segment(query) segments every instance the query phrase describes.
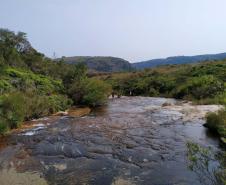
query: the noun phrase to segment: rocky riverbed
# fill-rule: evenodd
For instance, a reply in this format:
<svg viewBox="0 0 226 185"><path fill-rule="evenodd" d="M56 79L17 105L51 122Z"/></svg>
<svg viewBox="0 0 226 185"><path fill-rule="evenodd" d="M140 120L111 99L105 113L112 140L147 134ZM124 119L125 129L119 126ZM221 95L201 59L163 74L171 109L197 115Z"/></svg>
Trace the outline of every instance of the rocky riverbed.
<svg viewBox="0 0 226 185"><path fill-rule="evenodd" d="M68 115L64 116L53 116L38 120L33 121L32 126L15 132L11 135L1 139L0 146L0 185L15 185L19 184L28 185L40 185L44 184L59 185L81 185L85 184L98 185L126 185L130 184L159 185L197 185L202 184L196 174L188 169L187 152L186 143L190 141L206 146L210 146L216 150L220 150L218 139L211 135L203 126L205 116L207 112L215 112L222 107L215 105L203 105L195 106L188 102L183 102L172 99L160 98L134 97L122 97L122 98L109 100L108 106L102 107L95 110L87 116L80 117L76 117Z"/></svg>

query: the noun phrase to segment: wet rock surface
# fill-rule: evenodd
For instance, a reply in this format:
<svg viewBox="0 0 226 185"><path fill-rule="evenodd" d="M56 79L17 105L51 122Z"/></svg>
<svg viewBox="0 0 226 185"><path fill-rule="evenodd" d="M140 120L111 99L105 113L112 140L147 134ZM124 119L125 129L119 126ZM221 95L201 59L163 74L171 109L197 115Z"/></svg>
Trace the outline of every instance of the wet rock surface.
<svg viewBox="0 0 226 185"><path fill-rule="evenodd" d="M110 184L117 185L137 184L152 185L201 184L197 176L187 168L186 147L186 142L193 141L207 146L211 146L218 150L218 140L212 137L202 125L204 122L203 118L208 111L216 111L221 107L217 106L193 106L188 103L180 102L172 99L158 98L132 97L123 97L123 98L110 100L109 105L95 110L88 116L78 118L69 116L49 118L45 120L36 120L37 127L13 134L3 141L8 145L0 148L0 176L4 175L5 178L0 178L0 184L6 184L7 175L6 170L10 172L7 178L11 178L10 174L13 173L23 174L24 176L14 175L14 184L20 184L25 175L34 184L72 185L77 184L106 185Z"/></svg>

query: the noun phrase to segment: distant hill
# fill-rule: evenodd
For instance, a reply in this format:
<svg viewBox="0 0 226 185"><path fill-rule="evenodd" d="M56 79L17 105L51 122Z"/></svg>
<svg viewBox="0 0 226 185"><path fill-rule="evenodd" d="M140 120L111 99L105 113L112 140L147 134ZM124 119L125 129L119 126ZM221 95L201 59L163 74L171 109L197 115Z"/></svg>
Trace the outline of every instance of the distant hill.
<svg viewBox="0 0 226 185"><path fill-rule="evenodd" d="M114 72L131 71L132 69L132 65L127 61L123 59L114 57L101 57L77 56L75 57L62 57L62 58L66 63L71 64L81 63L85 63L90 71L97 72ZM59 60L61 59L56 59Z"/></svg>
<svg viewBox="0 0 226 185"><path fill-rule="evenodd" d="M180 64L195 63L205 61L215 60L219 60L226 59L226 53L221 53L219 54L210 54L206 55L188 56L180 56L170 57L163 59L155 59L142 62L133 63L132 66L137 69L141 69L150 68L163 65L176 64Z"/></svg>

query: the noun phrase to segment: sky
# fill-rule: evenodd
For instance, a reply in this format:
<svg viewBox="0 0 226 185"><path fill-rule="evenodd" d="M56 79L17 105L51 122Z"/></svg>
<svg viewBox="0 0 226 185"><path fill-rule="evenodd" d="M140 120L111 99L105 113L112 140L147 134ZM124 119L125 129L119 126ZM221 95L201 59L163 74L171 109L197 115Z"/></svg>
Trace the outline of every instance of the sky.
<svg viewBox="0 0 226 185"><path fill-rule="evenodd" d="M113 56L123 58L131 62L135 62L158 58L162 58L170 56L185 55L210 54L226 52L226 0L0 0L0 27L9 29L13 31L22 31L26 33L34 48L52 58L55 52L56 57L67 56Z"/></svg>

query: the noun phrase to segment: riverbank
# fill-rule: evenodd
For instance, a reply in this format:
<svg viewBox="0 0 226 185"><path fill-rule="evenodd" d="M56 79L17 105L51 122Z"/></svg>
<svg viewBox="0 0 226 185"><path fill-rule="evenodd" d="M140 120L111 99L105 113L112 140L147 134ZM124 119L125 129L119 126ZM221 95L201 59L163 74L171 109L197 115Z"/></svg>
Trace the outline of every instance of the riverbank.
<svg viewBox="0 0 226 185"><path fill-rule="evenodd" d="M211 113L209 113L206 118L207 118L206 121L207 119L205 126L211 130L213 132L218 134L218 135L221 139L222 144L223 144L225 148L226 146L226 112L225 108L221 110L216 113L217 112Z"/></svg>
<svg viewBox="0 0 226 185"><path fill-rule="evenodd" d="M80 117L88 115L91 111L92 109L88 107L76 107L74 106L64 111L60 111L51 115L44 117L36 119L30 120L31 121L26 121L20 124L21 125L19 128L13 129L9 131L0 137L0 139L2 139L7 136L14 133L19 133L24 131L28 131L28 135L33 133L38 130L44 128L48 125L54 122L58 119L63 116ZM41 125L40 123L41 121Z"/></svg>

